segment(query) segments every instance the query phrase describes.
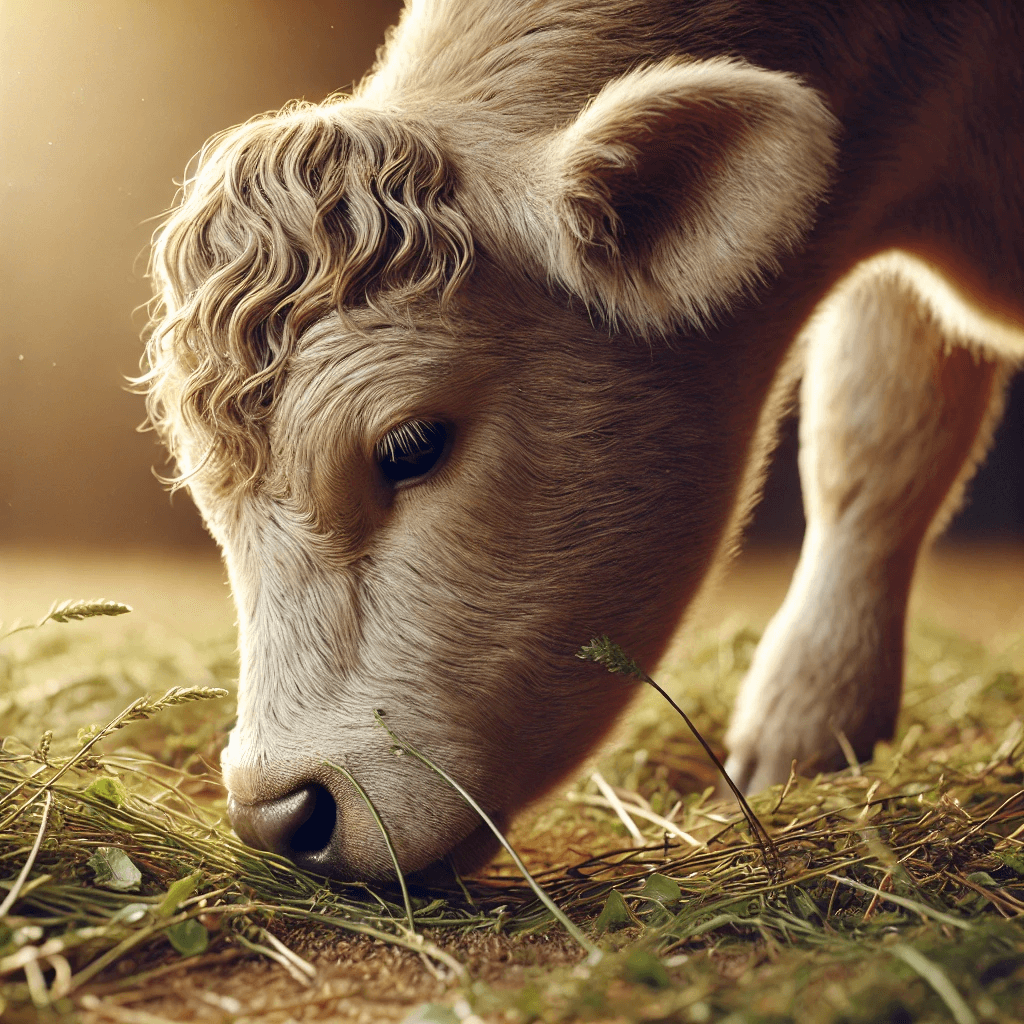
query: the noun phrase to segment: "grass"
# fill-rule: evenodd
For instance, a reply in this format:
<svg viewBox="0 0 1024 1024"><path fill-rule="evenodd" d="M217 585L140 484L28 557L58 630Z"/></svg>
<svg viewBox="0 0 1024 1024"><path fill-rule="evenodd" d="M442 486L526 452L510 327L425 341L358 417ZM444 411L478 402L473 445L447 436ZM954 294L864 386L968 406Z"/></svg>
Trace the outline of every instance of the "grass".
<svg viewBox="0 0 1024 1024"><path fill-rule="evenodd" d="M273 963L279 1017L340 1013L326 951L394 966L394 979L412 977L406 1004L387 1003L388 977L360 997L372 1020L399 1019L411 1005L418 1020L593 1021L862 1022L893 1021L1019 1022L1024 992L1024 643L995 653L922 625L912 631L901 733L893 744L880 744L873 763L815 779L796 779L750 801L781 858L776 870L734 803L713 800L714 772L700 746L650 693L643 696L617 744L569 792L547 802L510 833L515 850L454 891L342 885L298 870L282 858L247 850L228 829L214 765L232 715L232 641L197 648L148 633L69 621L76 602L40 628L10 636L0 647L0 882L0 1012L13 1021L47 1015L101 1020L160 1019L124 1016L132 993L165 992L144 1005L173 1017L191 1006L159 983L187 971L195 988L211 977L238 994L203 1008L210 1019L245 1019L260 963ZM757 641L744 629L706 638L657 676L704 736L720 736L733 694ZM544 889L546 904L516 866L514 855ZM564 912L579 935L574 939L557 918Z"/></svg>

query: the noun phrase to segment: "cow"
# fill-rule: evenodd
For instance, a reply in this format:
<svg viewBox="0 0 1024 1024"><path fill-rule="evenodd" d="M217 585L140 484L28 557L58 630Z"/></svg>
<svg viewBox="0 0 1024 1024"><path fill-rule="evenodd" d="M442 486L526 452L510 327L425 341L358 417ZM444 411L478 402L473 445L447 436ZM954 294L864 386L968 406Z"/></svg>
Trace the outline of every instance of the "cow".
<svg viewBox="0 0 1024 1024"><path fill-rule="evenodd" d="M476 812L377 723L443 766L503 828L513 814L575 769L606 733L635 690L575 656L582 642L607 633L645 665L655 664L701 583L730 557L759 493L779 421L799 387L802 478L808 526L791 588L757 649L726 736L729 774L749 793L787 779L794 759L806 772L844 766L843 743L864 760L893 730L899 709L907 596L921 547L947 522L993 433L1008 377L1024 355L1024 15L1016 0L898 3L873 0L410 0L371 72L351 94L292 104L222 133L206 144L153 245L155 303L144 364L149 415L224 555L239 618L238 716L222 759L230 819L243 840L335 878L381 879L446 863L470 871L495 849ZM367 802L380 814L397 854L393 861Z"/></svg>

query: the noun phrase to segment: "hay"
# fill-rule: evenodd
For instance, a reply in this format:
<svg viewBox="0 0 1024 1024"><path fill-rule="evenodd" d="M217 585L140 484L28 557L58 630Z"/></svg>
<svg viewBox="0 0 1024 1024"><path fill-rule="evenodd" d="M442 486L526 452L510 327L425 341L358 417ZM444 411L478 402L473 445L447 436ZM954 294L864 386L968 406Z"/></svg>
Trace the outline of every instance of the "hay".
<svg viewBox="0 0 1024 1024"><path fill-rule="evenodd" d="M110 644L50 626L8 642L0 658L0 710L7 733L0 760L0 995L13 1019L28 1009L117 1015L109 993L145 992L171 971L219 970L231 958L262 958L277 965L291 987L288 1005L314 1011L330 987L316 953L331 935L405 951L409 971L431 969L430 986L463 1012L497 1020L794 1020L813 1022L892 1020L1018 1021L1024 1000L1024 644L993 654L936 630L916 629L911 641L902 734L869 764L815 779L798 778L750 802L779 853L781 873L767 863L736 805L711 800L713 778L698 747L656 703L645 697L629 726L629 743L606 754L598 772L512 830L513 845L546 894L603 956L586 961L508 855L454 892L343 885L303 872L281 858L248 850L229 832L213 763L230 715L232 659L227 646L198 650L143 633ZM660 678L705 735L719 736L730 697L749 660L757 636L741 630L709 638ZM395 1019L402 1007L390 1005L367 1019ZM507 966L522 955L537 966ZM93 725L102 708L108 724Z"/></svg>

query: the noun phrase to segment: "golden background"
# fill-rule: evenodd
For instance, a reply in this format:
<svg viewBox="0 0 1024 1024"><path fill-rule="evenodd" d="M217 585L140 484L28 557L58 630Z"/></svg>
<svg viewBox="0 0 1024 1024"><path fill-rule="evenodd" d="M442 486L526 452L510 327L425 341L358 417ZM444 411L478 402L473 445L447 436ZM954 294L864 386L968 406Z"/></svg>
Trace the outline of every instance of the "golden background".
<svg viewBox="0 0 1024 1024"><path fill-rule="evenodd" d="M362 77L400 8L399 1L280 0L5 0L0 7L0 377L0 543L191 546L208 542L187 494L170 499L150 470L165 468L153 435L134 432L144 417L142 398L126 392L124 377L137 373L149 286L146 280L147 245L158 215L171 204L188 160L211 134L296 97L318 100Z"/></svg>

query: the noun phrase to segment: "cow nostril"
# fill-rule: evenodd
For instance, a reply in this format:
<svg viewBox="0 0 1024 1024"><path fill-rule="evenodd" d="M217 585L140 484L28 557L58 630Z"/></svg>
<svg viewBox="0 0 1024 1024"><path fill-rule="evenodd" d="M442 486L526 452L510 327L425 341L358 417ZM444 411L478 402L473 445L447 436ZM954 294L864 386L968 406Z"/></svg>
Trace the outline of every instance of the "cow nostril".
<svg viewBox="0 0 1024 1024"><path fill-rule="evenodd" d="M291 838L289 846L291 852L300 853L318 851L328 846L335 828L337 813L335 801L329 792L323 786L314 786L314 803L311 813L295 832Z"/></svg>
<svg viewBox="0 0 1024 1024"><path fill-rule="evenodd" d="M242 804L229 795L228 810L232 825L240 838L248 845L287 856L320 850L328 846L336 824L336 804L326 788L316 785L308 785L281 798L252 804Z"/></svg>

